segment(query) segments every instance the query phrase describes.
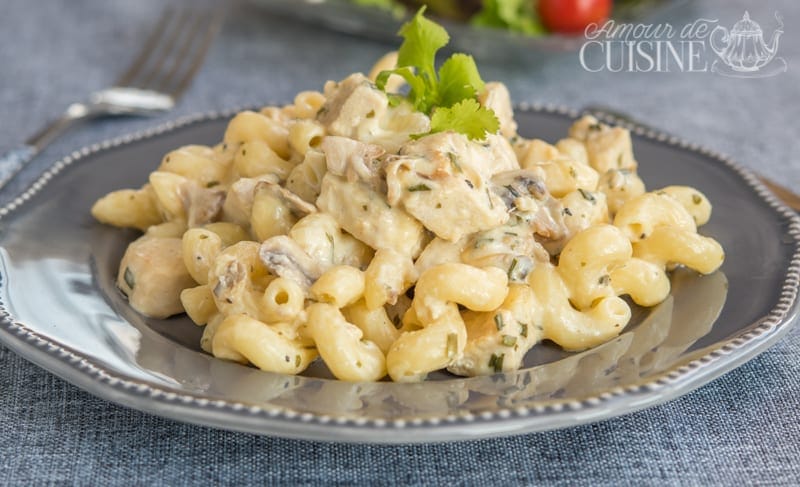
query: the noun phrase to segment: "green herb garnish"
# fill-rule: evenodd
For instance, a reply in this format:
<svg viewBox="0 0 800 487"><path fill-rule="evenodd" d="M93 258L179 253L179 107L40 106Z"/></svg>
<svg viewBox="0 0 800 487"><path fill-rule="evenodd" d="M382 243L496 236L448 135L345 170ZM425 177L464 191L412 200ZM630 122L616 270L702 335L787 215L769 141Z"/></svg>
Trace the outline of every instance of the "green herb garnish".
<svg viewBox="0 0 800 487"><path fill-rule="evenodd" d="M456 356L458 345L457 335L454 333L447 334L446 352L448 359L450 359Z"/></svg>
<svg viewBox="0 0 800 487"><path fill-rule="evenodd" d="M431 189L430 187L424 184L419 184L408 187L407 189L409 192L426 191L430 191Z"/></svg>
<svg viewBox="0 0 800 487"><path fill-rule="evenodd" d="M398 60L395 69L381 72L376 79L376 86L383 91L391 74L402 76L409 86L408 95L389 94L390 100L396 106L404 97L419 111L431 116L431 133L452 130L461 133L474 140L484 139L487 133L496 133L499 129L499 122L493 111L479 104L476 97L485 87L472 56L460 53L451 55L441 66L437 72L435 65L436 52L449 42L449 36L442 26L424 17L425 5L411 19L400 28L399 35L405 38L398 51ZM416 138L428 134L415 134Z"/></svg>
<svg viewBox="0 0 800 487"><path fill-rule="evenodd" d="M585 190L581 188L578 189L578 190L584 199L592 203L596 203L596 199L592 193Z"/></svg>
<svg viewBox="0 0 800 487"><path fill-rule="evenodd" d="M504 358L504 354L492 354L490 360L489 358L488 366L493 369L494 372L501 372L503 367Z"/></svg>
<svg viewBox="0 0 800 487"><path fill-rule="evenodd" d="M128 266L127 268L126 266L123 277L125 282L130 289L133 290L135 286L135 278L133 273Z"/></svg>
<svg viewBox="0 0 800 487"><path fill-rule="evenodd" d="M510 335L503 335L502 338L502 345L507 347L511 347L515 345L517 341L517 337Z"/></svg>
<svg viewBox="0 0 800 487"><path fill-rule="evenodd" d="M504 323L503 318L501 314L495 314L494 317L494 321L496 325L497 330L502 330L504 326Z"/></svg>
<svg viewBox="0 0 800 487"><path fill-rule="evenodd" d="M512 279L512 274L518 263L517 259L515 258L514 258L511 263L508 270L507 275L509 279Z"/></svg>
<svg viewBox="0 0 800 487"><path fill-rule="evenodd" d="M457 155L451 152L447 152L451 164L454 170L458 172L462 172L462 169L458 162L457 157Z"/></svg>

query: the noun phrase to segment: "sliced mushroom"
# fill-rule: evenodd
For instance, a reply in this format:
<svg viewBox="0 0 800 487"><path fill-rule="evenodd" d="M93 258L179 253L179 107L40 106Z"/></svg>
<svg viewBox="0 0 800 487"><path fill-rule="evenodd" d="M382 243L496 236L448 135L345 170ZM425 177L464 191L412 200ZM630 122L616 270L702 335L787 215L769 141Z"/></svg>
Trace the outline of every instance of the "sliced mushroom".
<svg viewBox="0 0 800 487"><path fill-rule="evenodd" d="M278 184L267 181L261 181L256 186L255 191L267 189L286 203L288 208L299 218L318 211L316 206L306 201L296 194Z"/></svg>
<svg viewBox="0 0 800 487"><path fill-rule="evenodd" d="M309 287L321 276L322 270L319 263L314 260L291 238L282 235L270 238L261 244L259 255L262 261L271 273L292 280L301 286L307 292Z"/></svg>
<svg viewBox="0 0 800 487"><path fill-rule="evenodd" d="M525 222L535 234L546 240L554 240L562 238L566 231L562 216L562 205L548 193L546 187L534 170L516 170L500 173L492 178L492 190L502 199L510 213Z"/></svg>
<svg viewBox="0 0 800 487"><path fill-rule="evenodd" d="M338 136L328 136L323 138L319 148L325 154L328 171L338 176L343 176L350 182L360 179L376 189L380 186L379 163L378 158L384 154L384 149L378 145L368 144L350 138Z"/></svg>
<svg viewBox="0 0 800 487"><path fill-rule="evenodd" d="M218 220L226 197L226 191L210 188L204 188L193 182L187 182L185 190L182 192L183 202L186 210L188 225L190 228L207 224Z"/></svg>

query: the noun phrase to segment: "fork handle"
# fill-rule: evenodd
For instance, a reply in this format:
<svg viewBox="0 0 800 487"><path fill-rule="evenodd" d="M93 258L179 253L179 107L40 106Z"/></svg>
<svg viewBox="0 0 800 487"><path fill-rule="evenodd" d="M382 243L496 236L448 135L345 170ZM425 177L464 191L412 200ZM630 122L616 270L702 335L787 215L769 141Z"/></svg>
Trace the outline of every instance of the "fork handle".
<svg viewBox="0 0 800 487"><path fill-rule="evenodd" d="M92 115L91 105L76 103L69 106L62 116L52 121L26 141L24 145L13 149L0 156L0 190L29 162L46 146L75 123Z"/></svg>
<svg viewBox="0 0 800 487"><path fill-rule="evenodd" d="M80 103L72 103L60 117L52 121L31 137L26 141L26 145L34 147L38 153L53 140L60 135L77 122L86 118L92 115L91 105Z"/></svg>

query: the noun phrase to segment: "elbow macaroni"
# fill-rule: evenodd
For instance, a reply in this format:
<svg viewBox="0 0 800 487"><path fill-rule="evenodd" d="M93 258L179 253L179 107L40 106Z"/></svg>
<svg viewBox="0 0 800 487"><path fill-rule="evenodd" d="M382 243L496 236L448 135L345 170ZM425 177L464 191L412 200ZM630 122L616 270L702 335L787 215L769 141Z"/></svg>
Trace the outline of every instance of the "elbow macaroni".
<svg viewBox="0 0 800 487"><path fill-rule="evenodd" d="M356 73L339 83L327 83L324 92L303 91L288 106L241 112L230 120L221 143L213 147L190 145L168 152L142 188L115 191L99 199L90 211L98 221L145 232L127 251L116 282L140 312L162 315L179 304L195 324L205 326L200 347L215 356L283 374L300 374L319 356L336 378L346 381L417 381L442 368L458 375L481 375L519 369L528 350L546 338L571 351L596 346L620 334L632 316L631 304L651 307L667 299L671 288L667 270L679 264L704 274L716 271L725 259L719 242L696 232L711 217L711 204L699 190L686 186L668 186L648 193L637 173L629 131L583 116L557 144L519 137L505 86L492 82L477 100L497 112L503 129L480 143L451 132L416 138L430 128L430 119L407 104L394 105L364 76ZM383 58L370 77L396 63L396 53Z"/></svg>

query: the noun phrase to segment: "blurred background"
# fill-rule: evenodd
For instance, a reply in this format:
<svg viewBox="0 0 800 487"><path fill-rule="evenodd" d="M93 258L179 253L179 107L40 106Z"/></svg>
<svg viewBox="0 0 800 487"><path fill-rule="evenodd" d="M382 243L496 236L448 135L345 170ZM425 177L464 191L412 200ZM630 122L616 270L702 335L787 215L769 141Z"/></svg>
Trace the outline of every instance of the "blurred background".
<svg viewBox="0 0 800 487"><path fill-rule="evenodd" d="M600 0L600 4L613 4L616 21L646 24L669 24L677 29L701 19L714 20L730 30L746 11L761 27L766 45L779 27L776 11L785 25L775 56L785 59L787 70L768 77L738 78L707 72L685 72L674 66L667 72L612 72L606 68L591 73L606 62L599 47L585 48L581 62L582 32L572 36L549 31L539 6L512 0L512 20L520 25L499 25L499 30L476 27L477 23L491 24L501 1L450 0L431 2L434 13L465 6L444 19L453 37L451 46L476 55L483 79L505 81L516 102L565 105L578 110L589 105L605 105L656 127L730 155L744 164L790 186L800 187L800 160L796 155L800 108L796 95L800 80L800 5L794 0L747 1L743 0ZM153 119L114 119L82 125L57 141L15 181L5 197L24 186L61 155L84 145L191 113L289 101L299 90L320 89L327 79L340 79L355 71L367 71L382 54L400 45L395 33L405 14L401 3L387 0L335 0L324 1L250 0L224 3L226 18L203 67L177 109ZM0 125L0 150L7 150L22 141L74 101L84 99L89 92L109 85L134 56L166 5L182 3L157 0L47 0L33 4L25 0L5 0L0 23L0 96L6 122ZM487 20L479 22L474 19L482 14ZM489 3L493 11L482 12Z"/></svg>

